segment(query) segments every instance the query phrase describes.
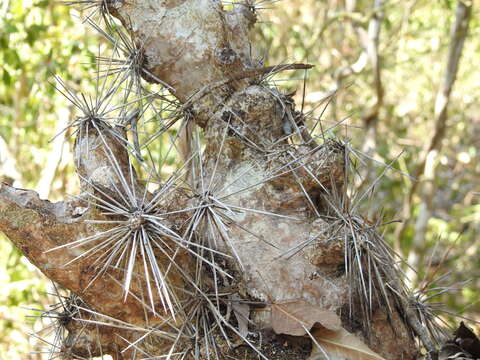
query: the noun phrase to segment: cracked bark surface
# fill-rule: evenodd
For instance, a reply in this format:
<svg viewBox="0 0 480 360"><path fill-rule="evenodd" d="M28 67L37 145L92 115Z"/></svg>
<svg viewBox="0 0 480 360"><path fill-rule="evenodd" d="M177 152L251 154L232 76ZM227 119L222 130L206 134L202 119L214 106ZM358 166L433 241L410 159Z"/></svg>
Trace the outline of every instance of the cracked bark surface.
<svg viewBox="0 0 480 360"><path fill-rule="evenodd" d="M345 181L345 153L341 145L335 142L294 146L284 138L285 111L272 91L248 78L225 82L234 75L255 67L249 57L248 31L255 21L255 15L248 6L239 4L229 11L224 10L220 2L212 0L143 0L108 1L110 12L121 21L144 52L145 66L153 76L146 80L165 83L183 104L212 84L225 84L204 92L190 107L195 123L204 128L206 145L203 160L203 172L199 177L195 197L180 188L167 193L157 205L164 226L182 235L193 212L174 213L176 209L188 209L201 199L222 199L232 211L221 210L226 220L229 242L220 236L214 250L230 255L223 267L235 277L222 285L232 295L239 296L249 303L251 340L268 359L306 359L312 346L307 336L288 337L272 332L272 309L281 304L298 301L315 313L318 309L335 314L341 319L341 326L356 335L376 353L388 359L413 359L416 351L414 340L400 310L387 314L379 305L374 309L370 330L364 329L348 316L349 286L343 267L345 263L343 240L323 241L331 223L319 217L331 211L321 198L328 190L341 189ZM49 250L74 241L90 237L109 229L84 220L104 218L100 210L85 200L85 194L55 204L41 199L33 192L2 184L0 191L0 228L28 259L48 277L79 296L91 310L105 315L113 327L80 329L72 323L69 329L73 335L81 330L83 342L77 342L73 351L79 355L88 347L96 349L95 331L100 331L103 351L119 359L141 358L142 354L120 350L145 335L144 329L154 327L159 336L139 346L153 356L165 355L175 339L162 334L162 330L182 327L189 318L180 316L174 318L166 311L154 312L140 301L148 280L141 276L136 277L126 298L121 283L124 273L121 268L99 277L88 287L89 281L98 274L94 257L77 260L66 266L81 253L82 248L63 247L53 252ZM110 135L91 131L87 137L77 140L75 147L75 161L83 192L92 191L101 199L121 187L118 170L131 179L137 194L153 198L129 171L128 153ZM189 304L192 285L185 281L185 273L194 276L196 263L193 255L183 248L171 249L176 265L171 267L171 258L156 252L157 262L169 269L168 280L178 304ZM238 336L230 334L235 346L230 347L219 334L218 345L229 358L258 359L258 354L236 343ZM288 251L310 239L311 243L297 252ZM161 299L154 293L155 309L162 309ZM206 285L216 287L215 280L207 274ZM200 183L215 185L205 193ZM106 151L111 152L119 166L113 164ZM136 264L135 273L142 274L142 264ZM322 325L323 318L314 318L312 322ZM189 345L189 339L182 339L178 342ZM265 336L266 342L259 341L259 335ZM110 149L104 147L106 138Z"/></svg>

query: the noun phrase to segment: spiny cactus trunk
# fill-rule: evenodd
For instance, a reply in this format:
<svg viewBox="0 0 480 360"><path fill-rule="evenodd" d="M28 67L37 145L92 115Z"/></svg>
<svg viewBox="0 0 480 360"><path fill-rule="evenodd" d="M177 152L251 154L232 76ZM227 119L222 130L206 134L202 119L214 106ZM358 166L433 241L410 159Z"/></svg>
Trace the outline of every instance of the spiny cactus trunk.
<svg viewBox="0 0 480 360"><path fill-rule="evenodd" d="M68 333L57 351L83 358L109 353L116 359L159 358L170 355L172 359L325 359L413 359L417 351L413 337L420 336L429 350L434 350L420 320L411 308L392 254L373 225L357 215L346 194L349 149L341 142L322 138L314 140L305 129L303 114L296 111L292 99L261 82L263 75L286 69L309 68L302 63L261 69L250 58L249 31L255 21L255 8L247 2L226 11L218 0L112 1L98 2L105 17L113 15L125 26L136 48L137 73L145 81L162 84L181 102L175 112L203 130L204 152L194 140L187 161L190 186L179 186L181 175L151 191L137 176L125 144L129 141L123 128L104 119L96 108L77 121L78 129L75 145L75 161L83 192L76 198L53 204L32 192L3 185L0 190L0 228L45 275L73 293L74 309L62 324Z"/></svg>

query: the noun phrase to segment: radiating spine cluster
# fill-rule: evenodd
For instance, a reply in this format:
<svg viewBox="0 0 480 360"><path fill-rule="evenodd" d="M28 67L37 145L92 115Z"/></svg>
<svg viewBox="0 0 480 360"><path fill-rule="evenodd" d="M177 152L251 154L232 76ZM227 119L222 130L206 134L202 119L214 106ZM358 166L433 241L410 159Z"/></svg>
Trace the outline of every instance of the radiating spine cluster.
<svg viewBox="0 0 480 360"><path fill-rule="evenodd" d="M136 326L97 312L76 300L57 316L58 322L53 348L63 349L65 341L65 320L141 333L136 339L121 338L126 344L122 351L131 354L132 358L201 359L219 359L233 347L231 338L238 338L263 359L268 359L259 345L251 341L249 330L254 328L249 318L250 304L259 304L266 307L276 305L244 290L240 299L235 288L241 280L244 264L230 230L239 229L279 253L278 259L290 258L318 245L320 239L337 243L343 249L343 273L349 284L349 319L361 318L361 330L368 334L374 311L380 309L388 316L399 308L409 317L405 307L407 296L397 259L378 231L379 223L370 223L356 213L357 203L365 197L348 194L347 183L354 170L349 160L359 155L346 143L333 138L333 131L340 123L325 129L321 119L295 110L291 94L281 94L271 77L283 69L307 69L288 65L261 69L239 76L235 81L247 79L270 94L283 122L282 137L273 140L257 141L242 113L223 103L227 115L209 120L219 129L220 138L215 156L206 155L199 132L193 133L190 158L165 181L158 166L178 148L178 135L193 119L190 106L204 95L201 90L183 105L167 93L174 89L159 79L148 69L143 46L130 37L110 15L108 1L67 1L87 13L86 20L112 47L111 56L98 55L94 96L78 94L57 76L57 88L81 113L64 130L76 138L76 163L83 189L80 199L88 204L90 211L81 221L95 229L95 234L79 238L48 250L48 257L63 248L78 253L64 267L86 261L96 270L85 286L86 291L100 277L110 277L113 283L123 288L123 301L140 301L144 309L146 325ZM252 208L231 200L242 194L265 188L286 177L290 179L312 219L325 221L328 225L325 231L298 242L294 247L285 249L258 234L256 228L246 228L238 219L247 213L295 222L299 219L278 209ZM245 146L243 151L257 154L267 161L259 165L253 161L234 179L228 179L221 171L227 141L229 147L236 142ZM416 308L421 323L435 336L437 330L433 313L417 296L409 303ZM340 182L331 172L326 179L316 176L324 168L334 168L330 160L343 160L343 178ZM151 149L160 138L171 140L162 160ZM168 342L166 354L150 353L159 340ZM260 178L243 186L242 175L258 172ZM267 2L248 3L253 13ZM80 319L74 315L79 312L91 314L91 319ZM104 29L94 21L99 17L103 20ZM79 301L82 294L71 296ZM307 122L314 123L309 132ZM81 355L70 354L74 359ZM304 329L314 339L308 328Z"/></svg>

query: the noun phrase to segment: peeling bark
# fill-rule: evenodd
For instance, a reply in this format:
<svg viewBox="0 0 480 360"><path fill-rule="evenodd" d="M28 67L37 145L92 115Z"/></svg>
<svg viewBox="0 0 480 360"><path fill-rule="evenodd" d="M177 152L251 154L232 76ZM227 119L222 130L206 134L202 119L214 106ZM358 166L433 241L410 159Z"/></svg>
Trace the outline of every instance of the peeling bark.
<svg viewBox="0 0 480 360"><path fill-rule="evenodd" d="M125 132L92 116L82 120L80 135L75 142L75 161L82 185L82 195L54 204L38 198L35 193L3 185L0 189L0 228L29 259L50 278L79 296L88 306L81 311L94 318L85 329L77 330L78 321L67 324L72 335L81 332L82 341L73 342L68 350L80 355L87 348L94 348L94 333L100 331L100 342L104 351L119 359L165 355L179 348L192 358L210 359L205 339L195 342L198 337L206 336L224 356L246 359L276 359L307 359L313 346L309 334L316 326L328 328L327 319L338 319L342 330L352 333L377 354L389 359L412 359L415 352L407 305L397 297L405 296L392 263L367 275L360 266L358 276L376 276L369 286L377 292L367 314L352 314L351 308L364 310L348 276L346 255L356 236L352 222L365 234L373 231L370 225L348 210L348 197L337 207L333 203L344 194L346 154L341 142L329 141L317 144L302 127L302 117L284 95L270 89L257 79L266 70L254 68L249 57L248 31L255 21L255 14L248 4L238 4L229 12L223 10L220 2L215 0L117 1L109 0L109 11L122 21L145 56L146 81L164 83L183 104L181 110L190 110L196 124L204 128L206 150L198 157L203 170L192 169L192 189L161 184L156 192L149 193L137 178L122 140L126 139ZM96 256L76 258L90 248L85 239L99 246L103 235L115 230L116 223L136 231L150 221L162 229L164 240L151 251L172 294L172 305L165 305L165 296L148 291L150 300L143 300L145 292L157 279L149 276L148 266L140 261L131 266L132 282L125 281L127 270L114 266L88 285L99 272ZM304 313L313 313L307 324L299 323L307 336L298 336L298 323L276 329L296 329L295 333L275 334L272 330L274 309L287 302L301 305ZM196 310L208 313L203 319L216 325L203 335L201 324L192 320ZM197 211L208 211L210 219L191 231ZM251 323L247 324L237 316L249 306ZM122 210L112 215L103 204L108 202ZM366 253L356 261L365 267L371 258ZM297 145L288 139L296 135L304 141ZM387 283L389 288L378 289L379 280ZM360 243L356 251L366 251L366 243ZM137 257L132 244L131 250L130 263ZM287 315L283 321L299 321ZM363 317L371 319L371 324L362 323ZM391 307L386 307L384 298L391 300ZM222 258L213 265L206 261ZM209 232L213 220L215 229ZM128 295L123 287L128 283Z"/></svg>
<svg viewBox="0 0 480 360"><path fill-rule="evenodd" d="M146 62L145 66L153 76L147 80L160 82L167 85L178 99L185 102L205 85L214 84L234 74L252 67L248 39L248 29L254 24L255 16L246 5L239 4L230 12L224 11L219 1L205 0L169 0L160 2L151 0L139 0L135 1L109 1L109 7L112 13L121 20L124 25L132 34L139 47L143 49ZM214 90L194 105L197 115L197 122L207 120L215 104L219 104L233 90L237 90L246 86L247 82L240 80Z"/></svg>

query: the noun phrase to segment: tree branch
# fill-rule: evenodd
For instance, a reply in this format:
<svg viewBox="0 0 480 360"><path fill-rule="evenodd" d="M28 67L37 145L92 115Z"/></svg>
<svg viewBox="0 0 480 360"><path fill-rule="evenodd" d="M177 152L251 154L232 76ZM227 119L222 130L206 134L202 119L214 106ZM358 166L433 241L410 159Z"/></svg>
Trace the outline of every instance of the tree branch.
<svg viewBox="0 0 480 360"><path fill-rule="evenodd" d="M444 80L437 94L435 104L435 110L434 131L432 136L420 156L420 160L414 174L414 178L418 180L413 182L404 206L403 212L405 220L397 229L396 233L399 239L403 238L405 232L410 224L410 216L413 203L414 197L419 191L423 191L422 202L420 206L421 209L417 218L417 222L413 247L409 256L409 263L414 269L418 264L418 258L419 248L424 241L427 224L432 212L432 203L434 192L435 192L433 183L437 156L441 149L443 140L445 136L447 124L447 113L452 89L456 79L464 43L467 37L469 24L471 17L473 2L468 1L459 0L457 5L456 12L455 21L452 25L450 40L450 45L447 57L447 63L444 75ZM414 278L415 276L413 272L409 271L409 276Z"/></svg>
<svg viewBox="0 0 480 360"><path fill-rule="evenodd" d="M422 201L420 205L420 209L415 226L413 245L408 258L408 263L414 268L418 267L420 259L418 255L424 245L428 222L434 212L433 203L436 188L435 181L435 174L437 159L442 147L441 143L445 137L447 125L447 113L452 89L456 79L461 56L465 40L468 33L468 27L471 16L472 6L472 2L468 1L459 1L457 6L456 13L455 22L452 27L450 45L444 77L444 81L437 94L435 105L435 128L433 136L421 157L421 161L414 176L423 183L414 182L408 198L412 200L415 193L422 192ZM415 273L409 270L410 279L415 282Z"/></svg>
<svg viewBox="0 0 480 360"><path fill-rule="evenodd" d="M87 237L95 234L97 229L78 220L87 212L86 202L74 199L56 203L52 203L47 200L41 200L35 192L11 187L3 183L0 189L0 230L21 250L23 254L49 278L74 292L100 312L119 319L128 319L140 324L144 322L144 309L138 301L133 300L123 303L122 298L122 288L118 286L112 286L110 279L101 277L89 288L85 288L91 279L95 275L94 268L90 266L93 260L72 263L69 267L64 265L79 255L77 250L66 247L54 253L47 253L48 250L83 237ZM112 303L111 298L120 300Z"/></svg>

